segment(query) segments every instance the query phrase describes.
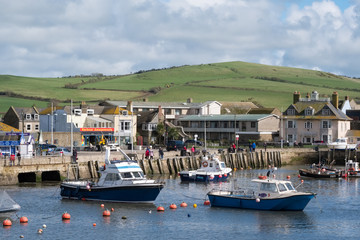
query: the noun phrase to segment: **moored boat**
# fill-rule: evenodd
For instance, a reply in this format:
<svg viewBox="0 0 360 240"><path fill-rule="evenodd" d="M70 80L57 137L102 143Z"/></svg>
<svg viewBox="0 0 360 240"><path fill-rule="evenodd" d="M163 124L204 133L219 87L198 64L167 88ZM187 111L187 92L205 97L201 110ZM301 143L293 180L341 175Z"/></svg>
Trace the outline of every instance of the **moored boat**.
<svg viewBox="0 0 360 240"><path fill-rule="evenodd" d="M285 181L273 179L253 179L252 183L258 184L258 188L254 190L253 189L237 190L232 191L226 190L212 190L207 194L212 207L224 207L259 210L284 211L302 211L307 205L311 199L315 197L316 193L306 192L299 192L295 189L290 181Z"/></svg>
<svg viewBox="0 0 360 240"><path fill-rule="evenodd" d="M360 174L359 163L355 161L351 160L347 160L345 163L345 168L343 172L342 170L342 177L360 177Z"/></svg>
<svg viewBox="0 0 360 240"><path fill-rule="evenodd" d="M341 170L332 169L322 168L315 168L311 169L299 169L299 172L300 176L316 178L340 178L342 175Z"/></svg>
<svg viewBox="0 0 360 240"><path fill-rule="evenodd" d="M205 155L202 159L200 168L196 170L186 171L181 171L179 174L182 182L187 182L191 181L198 182L224 181L226 181L231 174L232 170L231 168L226 167L225 163L219 160L219 158L214 155L208 155L210 156Z"/></svg>
<svg viewBox="0 0 360 240"><path fill-rule="evenodd" d="M357 148L357 144L354 144L348 143L348 138L344 137L346 138L340 138L336 139L336 141L326 144L329 149L340 150L344 150L348 149L349 150L353 150Z"/></svg>
<svg viewBox="0 0 360 240"><path fill-rule="evenodd" d="M13 200L7 193L7 192L3 190L4 191L0 191L0 213L6 212L17 211L21 209L20 205Z"/></svg>
<svg viewBox="0 0 360 240"><path fill-rule="evenodd" d="M125 159L117 160L110 160L110 148L106 147L105 165L100 170L101 176L98 182L86 181L76 180L78 181L65 181L60 184L62 198L88 200L92 200L118 202L145 203L153 203L164 186L164 183L157 182L153 180L146 179L145 175L137 162L132 160L119 148L118 149L123 155Z"/></svg>

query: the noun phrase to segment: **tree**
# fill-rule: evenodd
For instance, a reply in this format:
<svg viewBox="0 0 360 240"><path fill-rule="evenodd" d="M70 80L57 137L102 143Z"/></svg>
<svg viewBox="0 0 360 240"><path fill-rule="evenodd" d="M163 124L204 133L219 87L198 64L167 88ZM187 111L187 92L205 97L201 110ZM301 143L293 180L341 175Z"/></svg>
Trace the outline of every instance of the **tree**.
<svg viewBox="0 0 360 240"><path fill-rule="evenodd" d="M168 131L168 138L174 140L174 139L178 139L178 138L180 135L177 129L175 128L169 128Z"/></svg>
<svg viewBox="0 0 360 240"><path fill-rule="evenodd" d="M158 141L158 143L161 143L162 138L164 135L166 130L164 125L163 123L159 123L157 126L156 130Z"/></svg>

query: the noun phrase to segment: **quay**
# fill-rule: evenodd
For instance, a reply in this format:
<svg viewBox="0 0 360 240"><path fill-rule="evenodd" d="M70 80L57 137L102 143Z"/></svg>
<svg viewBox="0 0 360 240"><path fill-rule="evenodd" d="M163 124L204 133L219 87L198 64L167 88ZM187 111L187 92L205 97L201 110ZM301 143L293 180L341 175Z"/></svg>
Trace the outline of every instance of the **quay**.
<svg viewBox="0 0 360 240"><path fill-rule="evenodd" d="M26 182L35 182L60 181L66 178L71 179L85 179L98 178L98 170L104 163L104 157L105 153L83 151L78 153L78 159L76 163L72 163L71 156L40 156L32 158L22 159L19 166L16 159L15 166L9 166L9 160L0 159L0 185L11 185ZM317 151L313 149L298 149L290 148L288 149L271 149L267 151L261 150L254 152L245 152L231 153L223 152L219 154L221 159L229 167L233 169L243 169L268 168L268 166L280 167L283 165L310 164L325 159L329 162L335 160L337 165L344 164L345 155L349 159L356 159L357 155L357 151L334 152L329 150ZM132 153L127 151L129 156L138 161L145 174L149 175L166 174L176 174L183 170L188 170L200 168L201 155L191 156L179 156L180 152L165 152L164 158L145 159L143 153ZM111 153L111 159L115 159L122 154L115 151ZM210 150L210 153L218 154L216 150Z"/></svg>

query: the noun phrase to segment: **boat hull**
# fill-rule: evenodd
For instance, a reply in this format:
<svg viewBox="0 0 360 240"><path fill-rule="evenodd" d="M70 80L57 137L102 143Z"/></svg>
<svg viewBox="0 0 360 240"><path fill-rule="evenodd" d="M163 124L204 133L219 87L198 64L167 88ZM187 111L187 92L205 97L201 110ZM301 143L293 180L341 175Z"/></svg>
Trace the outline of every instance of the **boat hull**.
<svg viewBox="0 0 360 240"><path fill-rule="evenodd" d="M245 209L259 210L278 211L302 211L306 207L309 202L315 195L311 193L306 193L299 195L278 198L272 199L260 199L256 200L255 198L250 198L245 196L227 195L220 195L208 193L208 197L210 201L212 207L223 207Z"/></svg>
<svg viewBox="0 0 360 240"><path fill-rule="evenodd" d="M196 174L190 175L187 173L182 173L178 174L180 175L181 182L222 182L227 180L229 176L229 174L225 174L220 176L221 175L214 175L212 176L208 174Z"/></svg>
<svg viewBox="0 0 360 240"><path fill-rule="evenodd" d="M327 172L315 171L304 169L300 169L299 172L300 176L310 177L315 178L340 178L341 176L341 172L337 171L331 172Z"/></svg>
<svg viewBox="0 0 360 240"><path fill-rule="evenodd" d="M118 202L144 203L152 203L156 198L159 194L161 190L164 186L163 184L137 184L127 186L105 187L100 187L92 186L90 190L85 186L80 186L64 183L62 183L60 187L61 189L61 196L68 199L89 200L101 201Z"/></svg>

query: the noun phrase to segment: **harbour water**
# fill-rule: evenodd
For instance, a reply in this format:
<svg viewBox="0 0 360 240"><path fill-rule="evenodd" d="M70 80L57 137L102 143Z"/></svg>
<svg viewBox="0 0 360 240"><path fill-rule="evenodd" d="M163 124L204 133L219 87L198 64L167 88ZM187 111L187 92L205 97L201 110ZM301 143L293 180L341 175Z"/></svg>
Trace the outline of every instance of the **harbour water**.
<svg viewBox="0 0 360 240"><path fill-rule="evenodd" d="M218 208L203 205L207 191L215 187L220 188L228 188L234 185L231 181L224 183L205 184L197 183L180 183L180 177L160 176L167 183L154 204L134 204L104 203L105 207L101 209L100 202L65 200L60 199L60 192L59 183L25 184L13 186L0 187L0 189L5 189L12 198L22 206L21 210L16 213L0 214L1 223L7 218L12 219L13 225L9 228L1 227L0 232L1 239L18 239L22 234L27 239L316 239L345 238L358 239L360 235L359 207L360 203L359 185L360 179L329 179L325 180L303 178L304 182L297 190L316 192L317 195L302 212L275 212ZM250 184L250 180L257 177L261 173L266 175L266 170L237 170L231 178L240 186ZM298 170L301 166L289 166L277 169L276 179L285 179L289 175L295 186L299 185ZM71 220L67 222L62 221L61 215L66 211L71 214ZM103 210L115 208L110 217L102 217ZM29 219L29 223L25 225L19 223L20 216L25 216ZM159 212L155 210L159 206L165 206L165 212ZM175 211L168 208L174 202L178 207ZM188 207L182 209L179 205L183 201L187 203ZM44 229L42 234L36 233L40 227ZM198 204L195 209L192 204Z"/></svg>

